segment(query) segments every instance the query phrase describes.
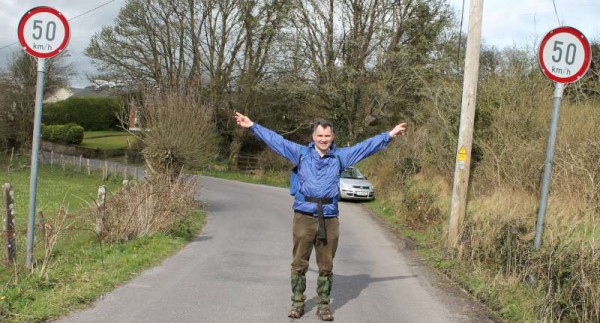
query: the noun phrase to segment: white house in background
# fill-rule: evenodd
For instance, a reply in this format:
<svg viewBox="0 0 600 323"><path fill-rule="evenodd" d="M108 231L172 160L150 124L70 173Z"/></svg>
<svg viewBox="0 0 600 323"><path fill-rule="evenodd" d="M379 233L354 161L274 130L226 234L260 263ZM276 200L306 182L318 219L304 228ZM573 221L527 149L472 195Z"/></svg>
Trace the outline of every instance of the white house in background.
<svg viewBox="0 0 600 323"><path fill-rule="evenodd" d="M53 103L61 101L66 99L72 96L74 93L72 88L60 88L52 94L47 96L43 102L46 103Z"/></svg>
<svg viewBox="0 0 600 323"><path fill-rule="evenodd" d="M99 85L94 85L84 88L80 88L64 87L57 90L54 93L47 95L43 102L46 103L53 103L68 99L73 96L76 97L113 97L125 93L125 88L116 86L107 85L97 86Z"/></svg>

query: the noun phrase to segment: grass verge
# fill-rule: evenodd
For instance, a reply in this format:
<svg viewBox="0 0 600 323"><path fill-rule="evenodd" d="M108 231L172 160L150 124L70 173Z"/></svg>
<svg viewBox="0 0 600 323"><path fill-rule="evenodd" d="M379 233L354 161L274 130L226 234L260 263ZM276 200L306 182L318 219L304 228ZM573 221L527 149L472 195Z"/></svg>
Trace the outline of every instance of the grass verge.
<svg viewBox="0 0 600 323"><path fill-rule="evenodd" d="M413 222L416 218L425 219L429 218L419 214L425 209L421 202L415 206L414 201L421 200L430 205L434 205L438 208L445 204L430 199L432 192L429 188L433 181L416 183L414 179L403 186L402 199L394 202L382 197L372 203L367 203L363 205L381 218L386 220L395 231L414 241L417 251L428 265L439 270L450 278L458 283L474 297L494 311L499 319L509 322L533 322L537 320L537 309L540 303L535 300L542 300L544 295L537 287L525 285L522 281L507 280L502 276L497 274L497 270L487 267L481 262L460 259L452 255L448 250L445 245L447 231L445 217L439 217L439 211L427 211L437 215L425 225L419 221Z"/></svg>
<svg viewBox="0 0 600 323"><path fill-rule="evenodd" d="M198 210L175 224L170 231L125 242L107 244L99 242L93 230L94 221L89 207L93 207L98 185L106 184L109 194L114 194L119 188L120 179L116 178L103 183L101 174L93 172L91 176L60 168L41 167L38 183L37 207L44 210L45 218L53 229L62 228L51 255L47 260L47 270L42 269L45 260L43 240L37 227L33 270L24 268L26 238L26 212L28 197L29 170L23 161L15 160L10 172L6 172L7 164L0 156L0 182L10 182L14 189L16 205L17 239L18 254L17 263L13 265L0 264L0 322L42 322L62 316L71 311L82 308L98 297L135 276L144 269L156 264L178 250L200 230L204 221L204 214ZM67 215L62 226L55 222L61 205L67 206Z"/></svg>

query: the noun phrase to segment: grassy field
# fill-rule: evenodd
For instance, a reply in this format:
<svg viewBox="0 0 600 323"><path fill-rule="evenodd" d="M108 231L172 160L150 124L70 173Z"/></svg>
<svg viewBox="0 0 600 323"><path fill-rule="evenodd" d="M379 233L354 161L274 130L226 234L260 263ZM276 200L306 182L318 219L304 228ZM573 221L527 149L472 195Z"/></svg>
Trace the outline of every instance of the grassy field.
<svg viewBox="0 0 600 323"><path fill-rule="evenodd" d="M27 212L29 185L29 169L25 160L15 161L10 169L0 154L0 183L11 183L14 190L16 214L18 258L16 265L0 264L0 322L40 322L59 317L72 310L84 307L97 297L135 276L142 270L159 262L180 248L194 235L190 232L198 232L204 220L203 214L198 211L189 221L178 226L182 232L163 233L121 243L101 244L95 235L93 215L98 186L105 184L110 195L118 192L120 179L115 178L103 183L101 173L82 174L68 169L41 167L38 183L37 206L44 214L47 221L54 232L60 230L50 258L45 258L43 239L37 226L33 270L24 269L26 241ZM67 211L64 219L58 215L61 204L65 206Z"/></svg>
<svg viewBox="0 0 600 323"><path fill-rule="evenodd" d="M128 147L128 145L133 144L137 141L136 137L126 132L120 131L89 131L84 133L84 139L80 146L88 148L96 149L109 150L124 149Z"/></svg>

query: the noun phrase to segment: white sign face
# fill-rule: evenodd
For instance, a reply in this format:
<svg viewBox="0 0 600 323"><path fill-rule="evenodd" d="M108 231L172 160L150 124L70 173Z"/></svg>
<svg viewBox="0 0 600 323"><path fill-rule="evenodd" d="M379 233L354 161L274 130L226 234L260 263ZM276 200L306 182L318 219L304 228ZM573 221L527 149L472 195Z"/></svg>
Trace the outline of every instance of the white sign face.
<svg viewBox="0 0 600 323"><path fill-rule="evenodd" d="M540 65L544 73L551 79L560 83L568 83L576 81L586 73L591 63L591 52L589 43L584 35L576 29L571 27L560 27L549 32L544 38L540 46L539 53L539 59Z"/></svg>
<svg viewBox="0 0 600 323"><path fill-rule="evenodd" d="M26 52L31 55L40 58L49 58L54 56L64 50L69 40L70 35L70 31L68 23L66 19L61 13L50 7L37 7L32 9L23 16L19 24L18 34L20 42Z"/></svg>

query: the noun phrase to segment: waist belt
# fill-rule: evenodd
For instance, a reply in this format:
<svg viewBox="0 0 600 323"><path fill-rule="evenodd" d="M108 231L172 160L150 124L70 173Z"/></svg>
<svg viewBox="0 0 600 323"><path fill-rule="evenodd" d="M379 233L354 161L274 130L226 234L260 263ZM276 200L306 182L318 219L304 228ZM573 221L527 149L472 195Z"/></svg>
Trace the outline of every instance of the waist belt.
<svg viewBox="0 0 600 323"><path fill-rule="evenodd" d="M333 198L317 198L304 196L304 200L308 202L317 203L317 210L319 225L318 227L317 238L322 241L326 243L327 239L326 228L324 219L323 204L329 204L333 203Z"/></svg>

